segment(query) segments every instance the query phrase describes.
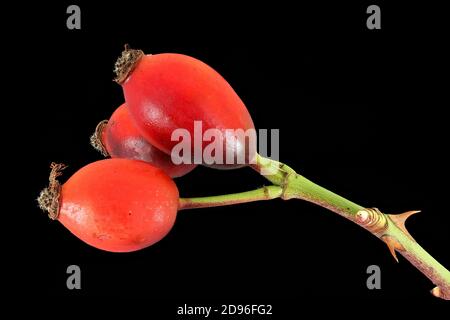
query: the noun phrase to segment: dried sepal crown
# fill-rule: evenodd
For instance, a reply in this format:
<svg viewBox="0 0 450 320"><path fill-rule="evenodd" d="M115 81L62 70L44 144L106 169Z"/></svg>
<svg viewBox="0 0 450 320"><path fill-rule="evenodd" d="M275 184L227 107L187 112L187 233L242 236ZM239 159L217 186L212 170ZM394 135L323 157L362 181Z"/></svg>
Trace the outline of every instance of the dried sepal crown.
<svg viewBox="0 0 450 320"><path fill-rule="evenodd" d="M49 186L43 189L37 199L39 206L42 210L47 212L50 219L55 220L58 218L59 210L59 199L61 186L57 178L61 176L62 172L67 166L60 163L56 163L52 162L50 166L51 170L49 177Z"/></svg>

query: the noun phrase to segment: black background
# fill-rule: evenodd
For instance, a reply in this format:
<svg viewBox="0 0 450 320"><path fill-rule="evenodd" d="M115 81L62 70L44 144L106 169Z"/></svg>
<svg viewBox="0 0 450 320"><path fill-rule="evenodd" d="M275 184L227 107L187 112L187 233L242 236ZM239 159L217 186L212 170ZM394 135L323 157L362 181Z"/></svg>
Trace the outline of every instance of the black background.
<svg viewBox="0 0 450 320"><path fill-rule="evenodd" d="M225 77L247 105L257 128L280 128L280 159L312 180L364 206L376 206L388 214L420 209L424 212L410 219L407 226L418 242L445 266L450 267L447 198L440 195L440 184L448 174L447 127L449 51L445 45L448 35L439 16L440 8L423 5L389 5L379 2L382 12L382 30L366 29L366 4L342 5L319 3L315 6L292 6L282 3L249 7L229 2L202 4L109 3L95 5L81 1L82 30L66 29L66 8L70 3L41 4L14 9L18 16L8 27L17 32L11 45L21 53L20 65L8 65L19 70L10 78L18 92L10 109L19 113L23 126L15 138L22 142L14 153L20 166L21 191L11 207L17 214L8 228L14 232L14 258L4 262L16 271L9 277L14 283L14 290L25 296L118 296L172 301L172 307L164 311L170 314L177 303L275 303L280 299L292 299L292 303L283 303L285 310L321 298L329 301L342 297L346 299L411 298L437 302L428 292L434 286L402 257L397 265L383 243L352 223L322 208L297 200L268 202L181 212L171 233L159 243L139 252L124 254L103 252L82 243L57 222L51 221L36 206L35 198L47 182L49 162L54 161L68 164L64 179L81 167L102 157L89 144L89 137L98 121L107 118L123 101L121 88L113 82L112 67L125 42L148 53L175 52L193 56L209 64ZM252 170L220 171L201 167L177 181L181 195L187 197L245 191L267 183ZM82 290L69 291L66 287L66 267L71 264L80 265L82 272ZM366 268L372 264L380 265L382 274L382 290L368 290Z"/></svg>

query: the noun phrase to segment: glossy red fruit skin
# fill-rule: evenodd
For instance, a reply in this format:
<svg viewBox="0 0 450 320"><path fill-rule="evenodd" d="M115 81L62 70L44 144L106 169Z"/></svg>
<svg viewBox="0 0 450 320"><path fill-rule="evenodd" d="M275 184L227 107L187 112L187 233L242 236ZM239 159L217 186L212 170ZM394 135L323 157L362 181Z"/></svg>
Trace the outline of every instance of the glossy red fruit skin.
<svg viewBox="0 0 450 320"><path fill-rule="evenodd" d="M123 159L106 159L89 164L78 171L62 185L59 201L59 211L58 220L77 237L90 245L103 250L114 252L128 252L137 250L150 246L163 238L170 230L175 222L179 200L178 190L174 182L161 170L142 161Z"/></svg>
<svg viewBox="0 0 450 320"><path fill-rule="evenodd" d="M194 120L202 121L203 132L208 129L215 128L220 130L231 129L254 129L253 121L246 107L238 95L222 76L206 64L194 58L181 54L163 53L165 54L145 55L137 62L135 67L122 84L126 102L135 123L142 134L149 142L161 150L169 154L178 141L171 141L171 133L178 128L185 128L190 132L192 141L192 154L194 151L193 135ZM234 153L245 151L239 147L229 151ZM202 149L210 142L204 142ZM221 167L220 163L215 167ZM224 148L228 148L227 143ZM231 166L221 165L227 167Z"/></svg>
<svg viewBox="0 0 450 320"><path fill-rule="evenodd" d="M170 156L150 144L139 132L130 116L129 112L125 104L123 104L115 110L104 129L101 135L102 143L111 157L116 158L123 158L141 160L149 163L161 169L172 178L184 176L197 166L193 164L185 164L175 165L172 161Z"/></svg>

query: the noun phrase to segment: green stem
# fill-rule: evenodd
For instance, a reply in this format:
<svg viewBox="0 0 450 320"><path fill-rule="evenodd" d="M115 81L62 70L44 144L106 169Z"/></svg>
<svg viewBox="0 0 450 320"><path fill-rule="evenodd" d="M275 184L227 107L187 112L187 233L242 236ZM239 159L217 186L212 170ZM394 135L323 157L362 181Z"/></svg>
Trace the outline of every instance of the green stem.
<svg viewBox="0 0 450 320"><path fill-rule="evenodd" d="M396 260L395 250L401 254L437 286L432 290L432 294L443 299L450 299L450 272L421 247L409 234L404 225L406 220L413 212L409 212L398 215L383 214L376 209L367 209L348 200L310 181L297 173L291 168L286 165L279 162L264 158L258 155L256 163L252 167L263 175L271 182L282 187L283 191L280 197L285 200L294 198L301 199L311 202L326 208L356 223L370 232L385 242Z"/></svg>
<svg viewBox="0 0 450 320"><path fill-rule="evenodd" d="M396 251L401 254L437 286L431 292L437 297L450 300L450 272L419 245L406 230L405 222L408 217L418 211L412 211L396 215L385 214L374 208L365 208L346 199L314 183L298 174L290 167L282 163L264 158L258 155L256 163L252 167L267 178L273 185L246 192L224 195L193 198L180 198L179 209L202 208L227 205L279 198L286 200L295 198L311 202L326 208L354 222L370 232L386 243L391 253L397 261Z"/></svg>
<svg viewBox="0 0 450 320"><path fill-rule="evenodd" d="M264 200L269 200L281 197L282 192L282 188L278 186L266 186L264 187L250 191L238 193L223 195L202 197L190 198L180 198L179 205L179 210L198 208L202 208L220 206L230 205Z"/></svg>
<svg viewBox="0 0 450 320"><path fill-rule="evenodd" d="M326 208L347 218L350 218L360 210L365 208L352 202L318 185L298 174L290 167L282 163L270 159L264 158L258 155L256 164L251 167L263 175L267 179L274 184L283 187L283 193L281 197L285 200L294 198L301 199L311 202Z"/></svg>

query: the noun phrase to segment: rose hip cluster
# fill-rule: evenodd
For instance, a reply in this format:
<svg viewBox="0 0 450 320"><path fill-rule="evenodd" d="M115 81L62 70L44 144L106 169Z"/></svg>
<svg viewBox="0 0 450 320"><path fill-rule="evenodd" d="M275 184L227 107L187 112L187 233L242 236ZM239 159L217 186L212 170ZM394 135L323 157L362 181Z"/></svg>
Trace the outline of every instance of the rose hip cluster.
<svg viewBox="0 0 450 320"><path fill-rule="evenodd" d="M203 62L182 54L164 54L146 55L141 51L126 48L115 65L116 81L123 88L125 103L115 110L108 121L100 122L91 140L92 144L106 156L112 157L89 164L78 171L62 185L56 180L64 166L52 164L49 187L43 190L38 199L40 207L48 212L50 217L59 221L77 237L96 248L116 252L127 252L142 249L162 239L172 229L179 207L179 195L177 187L172 178L183 176L196 168L194 163L173 164L170 153L177 142L171 139L172 132L180 128L187 129L194 137L194 121L202 121L202 131L210 129L254 129L253 121L244 104L228 83L214 70ZM228 143L225 138L223 142L223 154L230 153L235 157L246 150L235 143ZM218 168L233 168L238 166L221 162L211 165ZM203 150L206 144L192 144L192 155L198 147Z"/></svg>
<svg viewBox="0 0 450 320"><path fill-rule="evenodd" d="M256 154L256 139L249 138L247 143L247 132L254 132L253 122L243 102L227 82L209 66L191 57L179 54L167 54L145 55L142 51L125 48L115 67L116 81L123 88L125 103L115 110L110 119L99 124L91 140L92 144L110 159L94 162L82 168L61 186L58 180L64 165L52 163L48 187L43 190L38 199L39 206L48 213L49 217L59 221L77 237L96 248L114 252L129 252L147 247L161 240L171 229L175 222L178 211L190 208L203 208L279 198L284 199L302 199L319 205L337 213L364 228L385 242L397 261L396 251L400 253L437 285L431 292L437 297L450 299L450 272L419 246L406 229L405 220L417 211L411 211L398 215L385 214L377 209L365 208L338 195L318 185L298 174L286 164ZM207 165L215 168L226 169L249 165L273 184L245 192L223 195L180 199L178 189L172 178L183 176L193 170L196 164ZM190 140L187 147L179 148L176 137L181 133ZM182 151L176 161L172 161L178 150ZM245 132L243 141L237 132ZM215 146L210 149L211 140Z"/></svg>

